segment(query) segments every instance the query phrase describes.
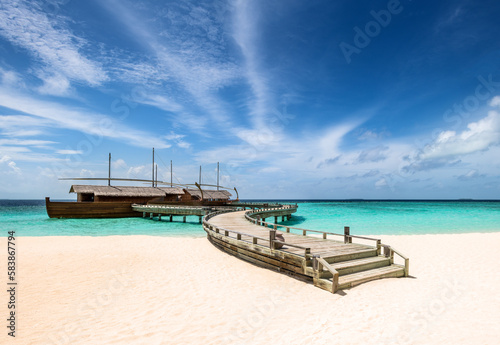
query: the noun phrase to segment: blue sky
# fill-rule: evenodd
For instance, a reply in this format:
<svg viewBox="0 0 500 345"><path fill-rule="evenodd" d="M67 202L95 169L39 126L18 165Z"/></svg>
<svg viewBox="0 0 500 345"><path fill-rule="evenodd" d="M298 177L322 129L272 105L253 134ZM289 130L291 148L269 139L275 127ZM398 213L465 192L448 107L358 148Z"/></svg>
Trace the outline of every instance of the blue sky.
<svg viewBox="0 0 500 345"><path fill-rule="evenodd" d="M0 11L0 198L68 198L69 181L58 181L58 177L107 177L108 151L113 154L113 177L151 178L151 148L155 146L160 179L170 181L169 163L173 160L175 182L190 183L197 181L200 164L204 183L216 183L216 162L221 162L221 184L238 188L241 198L500 198L500 20L500 4L496 1L264 1L256 0L200 1L54 0L32 1L1 0Z"/></svg>

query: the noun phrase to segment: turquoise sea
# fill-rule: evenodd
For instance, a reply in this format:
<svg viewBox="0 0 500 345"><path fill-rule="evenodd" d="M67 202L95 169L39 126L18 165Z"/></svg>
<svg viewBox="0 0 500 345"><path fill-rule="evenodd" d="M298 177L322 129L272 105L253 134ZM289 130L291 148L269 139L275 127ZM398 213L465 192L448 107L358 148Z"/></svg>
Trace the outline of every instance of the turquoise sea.
<svg viewBox="0 0 500 345"><path fill-rule="evenodd" d="M453 233L486 232L500 232L500 201L297 201L281 201L282 202L298 202L298 212L294 214L291 220L282 224L303 228L343 233L343 226L351 226L351 234L358 235L448 234ZM46 213L44 200L0 200L0 228L4 231L15 230L18 236L72 236L144 235L202 237L206 236L198 222L198 217L188 217L188 223L181 223L182 217L171 223L164 220L160 222L139 218L115 219L49 219Z"/></svg>

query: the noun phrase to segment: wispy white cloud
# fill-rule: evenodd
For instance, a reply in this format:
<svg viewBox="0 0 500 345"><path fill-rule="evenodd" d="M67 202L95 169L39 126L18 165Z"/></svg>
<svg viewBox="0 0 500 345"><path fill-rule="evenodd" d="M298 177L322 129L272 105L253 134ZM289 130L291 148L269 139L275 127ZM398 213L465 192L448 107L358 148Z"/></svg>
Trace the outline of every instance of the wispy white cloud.
<svg viewBox="0 0 500 345"><path fill-rule="evenodd" d="M189 98L215 121L229 124L231 120L224 103L216 94L218 90L232 84L239 76L238 67L225 56L224 41L221 18L211 15L211 11L204 9L204 4L196 4L185 1L174 4L167 9L152 14L156 8L136 8L140 5L110 0L101 3L130 33L137 43L141 44L148 53L154 55L154 64L161 73L155 75L148 73L162 84L174 83L182 88ZM168 111L179 112L179 102L173 103L171 97L167 98L161 94L144 102ZM190 114L191 120L182 122L186 126L193 126L193 130L199 130L199 122L207 124L203 117ZM147 23L156 22L155 24L166 28L158 33L158 29ZM141 69L146 70L152 69L142 62ZM143 13L147 11L152 19L148 21ZM186 110L180 117L188 115ZM193 103L188 99L186 103ZM132 68L132 74L136 74Z"/></svg>
<svg viewBox="0 0 500 345"><path fill-rule="evenodd" d="M29 146L46 147L57 143L53 141L41 140L37 140L15 139L0 139L0 146L8 145L21 146Z"/></svg>
<svg viewBox="0 0 500 345"><path fill-rule="evenodd" d="M41 71L38 75L40 79L44 80L44 84L36 89L40 94L60 96L67 96L71 94L71 88L70 81L64 76L58 73L53 74L51 75L47 75L42 72Z"/></svg>
<svg viewBox="0 0 500 345"><path fill-rule="evenodd" d="M5 115L0 117L0 135L7 137L28 137L39 136L45 134L46 128L50 126L50 121L49 121L35 117L23 115Z"/></svg>
<svg viewBox="0 0 500 345"><path fill-rule="evenodd" d="M177 134L172 131L171 132L171 133L165 136L165 140L166 139L170 142L174 142L178 147L182 148L187 149L191 147L191 144L183 139L186 137L185 135Z"/></svg>
<svg viewBox="0 0 500 345"><path fill-rule="evenodd" d="M389 148L386 146L377 146L377 147L362 151L359 155L357 161L358 163L373 162L377 162L385 160L387 157L387 152L386 152Z"/></svg>
<svg viewBox="0 0 500 345"><path fill-rule="evenodd" d="M83 154L83 151L79 150L76 150L67 149L63 150L57 150L56 152L57 154L66 155L79 155Z"/></svg>
<svg viewBox="0 0 500 345"><path fill-rule="evenodd" d="M150 105L169 112L173 112L173 113L182 111L183 107L179 104L173 100L161 95L149 94L144 96L140 101L141 103Z"/></svg>
<svg viewBox="0 0 500 345"><path fill-rule="evenodd" d="M461 159L465 156L479 152L488 150L494 146L500 145L500 113L492 109L487 116L476 122L472 122L467 125L467 129L458 133L455 131L444 131L440 133L436 139L412 156L408 157L409 163L405 169L413 171L426 170L460 163ZM491 104L497 104L494 99Z"/></svg>
<svg viewBox="0 0 500 345"><path fill-rule="evenodd" d="M7 169L9 173L10 172L18 175L21 174L21 170L17 165L15 161L13 161L11 157L7 155L4 155L0 154L0 168L3 164Z"/></svg>
<svg viewBox="0 0 500 345"><path fill-rule="evenodd" d="M486 175L484 174L480 174L477 169L473 169L468 172L464 174L457 176L457 179L463 181L467 181L486 177Z"/></svg>
<svg viewBox="0 0 500 345"><path fill-rule="evenodd" d="M40 100L29 96L0 87L0 105L24 113L43 119L49 122L52 127L69 129L100 137L108 138L128 143L135 146L142 147L147 147L168 148L170 145L163 140L149 133L134 129L108 116L88 111L85 109L65 106L58 103ZM31 117L25 117L25 119L31 119ZM12 122L16 122L9 118Z"/></svg>
<svg viewBox="0 0 500 345"><path fill-rule="evenodd" d="M81 169L79 175L81 177L95 177L95 172L92 171L87 169Z"/></svg>
<svg viewBox="0 0 500 345"><path fill-rule="evenodd" d="M252 91L253 96L248 105L255 129L260 129L265 127L265 120L272 110L271 91L268 86L267 81L260 69L259 63L258 42L259 29L257 24L258 22L258 11L255 7L257 6L255 1L243 0L236 0L234 3L234 13L233 22L234 30L233 37L240 48L245 60L245 74Z"/></svg>
<svg viewBox="0 0 500 345"><path fill-rule="evenodd" d="M12 44L27 50L35 60L41 63L39 77L44 80L45 85L41 87L40 91L46 93L67 93L63 85L55 86L55 79L60 81L66 78L93 86L99 85L109 78L99 63L90 59L82 52L88 43L85 39L76 35L69 29L68 18L59 15L48 17L42 10L40 3L36 1L22 1L4 0L0 9L0 34Z"/></svg>

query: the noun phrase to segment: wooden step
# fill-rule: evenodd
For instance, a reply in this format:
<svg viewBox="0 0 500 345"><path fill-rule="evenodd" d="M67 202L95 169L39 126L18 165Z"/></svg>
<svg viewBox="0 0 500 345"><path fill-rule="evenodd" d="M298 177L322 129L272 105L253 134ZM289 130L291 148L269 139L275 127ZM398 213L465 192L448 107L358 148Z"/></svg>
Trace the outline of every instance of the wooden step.
<svg viewBox="0 0 500 345"><path fill-rule="evenodd" d="M376 257L371 257L359 259L340 262L331 264L331 266L339 272L339 276L355 273L372 269L388 266L390 265L390 259L383 256L374 256ZM321 278L332 278L332 273L328 271L321 272ZM314 272L312 267L306 267L305 273L312 277Z"/></svg>
<svg viewBox="0 0 500 345"><path fill-rule="evenodd" d="M385 278L395 278L404 276L404 266L398 265L394 265L369 270L351 274L346 275L339 277L338 286L338 290L350 288L360 284L374 280ZM332 292L332 278L320 278L315 280L314 285L327 291Z"/></svg>
<svg viewBox="0 0 500 345"><path fill-rule="evenodd" d="M328 263L332 264L347 261L365 258L370 257L376 257L377 255L377 249L373 248L374 249L357 250L353 252L329 255L322 255L323 259L325 259Z"/></svg>
<svg viewBox="0 0 500 345"><path fill-rule="evenodd" d="M343 289L350 288L363 283L374 280L385 278L389 278L404 277L404 266L398 265L392 265L378 268L342 276L339 277L339 289Z"/></svg>
<svg viewBox="0 0 500 345"><path fill-rule="evenodd" d="M339 276L341 276L374 269L388 266L392 265L390 259L384 256L376 256L374 257L369 257L361 259L345 261L332 264L332 267L336 269L339 273Z"/></svg>

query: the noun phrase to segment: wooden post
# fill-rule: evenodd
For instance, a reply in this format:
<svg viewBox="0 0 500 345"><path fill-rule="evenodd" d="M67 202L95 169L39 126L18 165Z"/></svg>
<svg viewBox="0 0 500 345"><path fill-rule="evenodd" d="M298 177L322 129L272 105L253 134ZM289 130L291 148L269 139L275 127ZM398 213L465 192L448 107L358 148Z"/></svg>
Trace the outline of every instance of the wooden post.
<svg viewBox="0 0 500 345"><path fill-rule="evenodd" d="M254 237L251 239L253 239L252 243L253 241L253 244L257 244L257 242L258 238Z"/></svg>
<svg viewBox="0 0 500 345"><path fill-rule="evenodd" d="M282 218L282 222L286 221L285 220L285 216L283 214Z"/></svg>
<svg viewBox="0 0 500 345"><path fill-rule="evenodd" d="M278 223L278 216L273 217L275 218L275 223L274 221L275 224Z"/></svg>
<svg viewBox="0 0 500 345"><path fill-rule="evenodd" d="M306 236L307 235L307 231L305 230L303 230L303 236Z"/></svg>
<svg viewBox="0 0 500 345"><path fill-rule="evenodd" d="M241 240L241 234L238 233L237 236L237 240Z"/></svg>
<svg viewBox="0 0 500 345"><path fill-rule="evenodd" d="M150 213L150 219L153 219L154 215L153 213Z"/></svg>
<svg viewBox="0 0 500 345"><path fill-rule="evenodd" d="M290 233L290 227L286 227L286 232L289 233Z"/></svg>
<svg viewBox="0 0 500 345"><path fill-rule="evenodd" d="M183 223L186 223L186 216L183 216Z"/></svg>
<svg viewBox="0 0 500 345"><path fill-rule="evenodd" d="M327 239L327 233L323 233L323 239Z"/></svg>
<svg viewBox="0 0 500 345"><path fill-rule="evenodd" d="M385 245L384 248L384 256L388 258L391 256L391 250L390 246Z"/></svg>
<svg viewBox="0 0 500 345"><path fill-rule="evenodd" d="M202 216L199 216L199 222L201 225L202 221Z"/></svg>
<svg viewBox="0 0 500 345"><path fill-rule="evenodd" d="M161 221L161 219L162 215L160 214L158 214L158 220Z"/></svg>
<svg viewBox="0 0 500 345"><path fill-rule="evenodd" d="M333 275L332 280L332 293L336 293L338 291L339 279L339 273L337 273Z"/></svg>
<svg viewBox="0 0 500 345"><path fill-rule="evenodd" d="M376 247L377 245L377 255L381 255L381 241L379 238L377 241Z"/></svg>
<svg viewBox="0 0 500 345"><path fill-rule="evenodd" d="M273 249L275 249L275 243L272 241L276 240L276 230L270 230L269 235L270 248Z"/></svg>
<svg viewBox="0 0 500 345"><path fill-rule="evenodd" d="M346 226L344 228L344 242L345 244L350 243L352 243L352 238L350 236L350 227Z"/></svg>
<svg viewBox="0 0 500 345"><path fill-rule="evenodd" d="M143 218L147 217L146 216L146 212L143 212Z"/></svg>
<svg viewBox="0 0 500 345"><path fill-rule="evenodd" d="M173 221L173 217L174 216L170 215L169 220L171 223Z"/></svg>

